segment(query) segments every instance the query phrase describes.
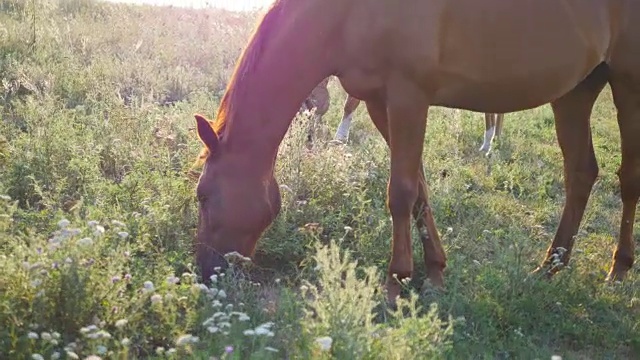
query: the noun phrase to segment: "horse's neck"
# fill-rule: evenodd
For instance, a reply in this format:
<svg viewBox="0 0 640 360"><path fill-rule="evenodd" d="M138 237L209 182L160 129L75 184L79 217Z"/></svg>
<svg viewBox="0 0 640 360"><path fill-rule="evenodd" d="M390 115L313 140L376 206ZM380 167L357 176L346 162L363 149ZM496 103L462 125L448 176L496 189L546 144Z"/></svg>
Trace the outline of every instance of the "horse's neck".
<svg viewBox="0 0 640 360"><path fill-rule="evenodd" d="M233 151L253 151L252 156L257 153L270 157L274 156L292 120L303 102L318 83L335 71L331 63L335 52L330 47L334 42L329 38L336 33L336 20L331 18L313 13L311 6L301 6L302 10L296 14L283 14L270 31L270 37L252 71L239 75L236 86L238 91L242 91L242 95L235 98L235 103L230 106L234 109L230 115L233 119L227 126L225 143Z"/></svg>

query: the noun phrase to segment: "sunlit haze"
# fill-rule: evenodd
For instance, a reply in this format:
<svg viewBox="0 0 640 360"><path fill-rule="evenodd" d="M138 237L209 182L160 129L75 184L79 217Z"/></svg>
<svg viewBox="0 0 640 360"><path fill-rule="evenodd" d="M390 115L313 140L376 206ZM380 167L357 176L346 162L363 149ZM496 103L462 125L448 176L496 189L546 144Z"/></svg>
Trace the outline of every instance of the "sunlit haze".
<svg viewBox="0 0 640 360"><path fill-rule="evenodd" d="M232 10L249 10L259 8L263 8L271 4L274 0L105 0L110 2L125 3L158 5L165 6L169 5L192 8L222 8Z"/></svg>

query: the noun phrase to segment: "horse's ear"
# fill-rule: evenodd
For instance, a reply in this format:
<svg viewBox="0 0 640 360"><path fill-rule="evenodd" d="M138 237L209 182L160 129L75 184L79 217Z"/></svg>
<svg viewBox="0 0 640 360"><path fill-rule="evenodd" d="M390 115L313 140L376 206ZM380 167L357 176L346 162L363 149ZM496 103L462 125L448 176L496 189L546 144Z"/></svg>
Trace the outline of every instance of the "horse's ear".
<svg viewBox="0 0 640 360"><path fill-rule="evenodd" d="M210 122L203 116L199 114L195 114L195 117L197 125L197 132L198 136L202 143L206 146L209 151L213 153L217 147L219 142L219 138L211 126Z"/></svg>

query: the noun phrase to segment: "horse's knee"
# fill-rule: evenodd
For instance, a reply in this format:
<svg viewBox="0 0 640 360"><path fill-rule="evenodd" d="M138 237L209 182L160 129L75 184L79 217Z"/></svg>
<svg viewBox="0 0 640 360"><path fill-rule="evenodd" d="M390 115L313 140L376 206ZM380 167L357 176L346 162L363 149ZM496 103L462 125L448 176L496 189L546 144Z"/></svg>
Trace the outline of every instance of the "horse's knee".
<svg viewBox="0 0 640 360"><path fill-rule="evenodd" d="M624 163L617 172L620 183L621 193L621 198L623 202L630 201L637 202L640 195L640 159L632 163Z"/></svg>
<svg viewBox="0 0 640 360"><path fill-rule="evenodd" d="M393 217L394 216L410 216L412 210L418 196L418 185L417 181L407 180L397 180L392 178L389 183L388 192L388 207Z"/></svg>

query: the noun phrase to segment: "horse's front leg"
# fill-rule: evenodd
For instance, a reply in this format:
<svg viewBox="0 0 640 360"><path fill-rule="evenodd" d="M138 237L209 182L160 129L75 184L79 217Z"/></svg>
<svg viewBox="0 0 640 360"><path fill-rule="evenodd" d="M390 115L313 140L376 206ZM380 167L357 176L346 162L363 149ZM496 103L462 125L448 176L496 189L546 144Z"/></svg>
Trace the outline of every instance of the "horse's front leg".
<svg viewBox="0 0 640 360"><path fill-rule="evenodd" d="M413 270L412 242L411 237L411 221L412 211L419 195L422 168L421 163L426 124L426 118L429 106L429 96L412 81L401 76L391 77L386 91L390 151L391 155L391 173L388 188L388 200L387 205L392 215L393 229L393 235L392 256L388 271L386 285L388 301L393 305L400 292L401 286L400 282L411 277Z"/></svg>

